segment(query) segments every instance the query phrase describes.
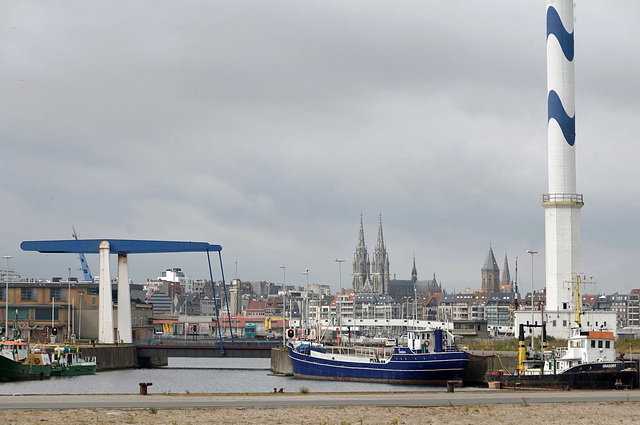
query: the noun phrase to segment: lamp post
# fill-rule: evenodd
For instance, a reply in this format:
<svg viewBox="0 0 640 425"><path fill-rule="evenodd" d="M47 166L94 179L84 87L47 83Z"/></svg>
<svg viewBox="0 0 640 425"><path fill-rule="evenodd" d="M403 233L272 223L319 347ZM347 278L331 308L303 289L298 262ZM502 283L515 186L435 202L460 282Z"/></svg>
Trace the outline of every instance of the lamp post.
<svg viewBox="0 0 640 425"><path fill-rule="evenodd" d="M539 253L531 248L527 253L531 254L531 289L531 325L534 325L534 298L533 300L534 292L534 274L533 259L533 255ZM534 349L534 328L531 328L532 335L531 336L531 346L532 352Z"/></svg>
<svg viewBox="0 0 640 425"><path fill-rule="evenodd" d="M306 334L309 327L309 300L308 283L309 285L308 278L308 274L309 270L308 267L306 270L301 273L306 276L306 309L304 309L305 315L304 325L305 333Z"/></svg>
<svg viewBox="0 0 640 425"><path fill-rule="evenodd" d="M341 336L342 329L341 324L342 315L341 304L342 287L341 278L341 264L346 260L344 259L335 259L335 260L339 265L339 278L340 292L338 296L339 309L340 313L338 317L339 331L339 335ZM336 305L338 311L338 304L337 306Z"/></svg>
<svg viewBox="0 0 640 425"><path fill-rule="evenodd" d="M71 318L71 303L70 305L71 298L70 289L71 283L70 279L71 279L70 273L72 268L68 268L68 285L67 304L67 311L68 315L67 320L67 342L70 342L71 337L70 339L71 330L70 326Z"/></svg>
<svg viewBox="0 0 640 425"><path fill-rule="evenodd" d="M283 265L278 266L283 270L283 305L282 309L283 317L283 346L286 346L286 329L285 325L286 319L286 267L287 266Z"/></svg>
<svg viewBox="0 0 640 425"><path fill-rule="evenodd" d="M7 265L7 267L5 277L6 284L5 301L5 337L7 337L8 333L8 312L9 284L8 286L9 280L9 260L13 258L13 256L6 255L6 256L1 257L5 259L6 259Z"/></svg>

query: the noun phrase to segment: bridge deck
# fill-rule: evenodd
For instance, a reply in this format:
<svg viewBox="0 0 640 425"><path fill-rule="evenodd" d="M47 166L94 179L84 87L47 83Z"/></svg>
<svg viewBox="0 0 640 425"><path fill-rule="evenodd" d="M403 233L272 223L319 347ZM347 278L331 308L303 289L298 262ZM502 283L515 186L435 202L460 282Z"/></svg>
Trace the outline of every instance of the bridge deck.
<svg viewBox="0 0 640 425"><path fill-rule="evenodd" d="M141 341L136 341L138 357L188 357L203 358L207 357L212 358L228 357L249 358L269 358L271 354L271 349L282 345L280 340L235 340L232 344L231 340L223 340L222 350L219 340L209 339L192 340L176 339L170 339L157 339Z"/></svg>

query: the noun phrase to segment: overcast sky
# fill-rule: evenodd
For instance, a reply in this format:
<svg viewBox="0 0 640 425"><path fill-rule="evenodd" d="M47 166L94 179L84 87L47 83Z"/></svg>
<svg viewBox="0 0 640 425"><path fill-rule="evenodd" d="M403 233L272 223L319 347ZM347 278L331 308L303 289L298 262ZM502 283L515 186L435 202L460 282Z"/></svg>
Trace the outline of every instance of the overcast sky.
<svg viewBox="0 0 640 425"><path fill-rule="evenodd" d="M420 280L436 276L448 292L480 287L481 267L491 244L501 269L507 253L513 278L517 256L520 285L531 289L531 248L541 252L534 259L534 283L537 290L544 285L544 213L541 195L547 192L546 9L544 0L402 0L82 1L5 1L0 4L0 97L1 176L0 254L13 256L9 264L25 277L78 276L79 262L74 254L47 255L19 250L22 240L70 239L73 224L81 237L204 241L222 245L226 280L238 278L282 282L284 263L287 283L305 284L304 270L309 268L309 282L339 286L338 258L343 258L342 287L351 287L352 262L362 213L369 254L373 255L380 213L393 277L409 279L414 253ZM583 271L597 281L595 292L626 292L639 287L637 263L640 256L640 172L638 166L640 123L640 1L577 0L575 50L578 189L586 201L582 214ZM180 267L193 278L208 278L205 254L131 255L130 274L137 284L159 276L165 268ZM98 273L97 254L87 258L94 274Z"/></svg>

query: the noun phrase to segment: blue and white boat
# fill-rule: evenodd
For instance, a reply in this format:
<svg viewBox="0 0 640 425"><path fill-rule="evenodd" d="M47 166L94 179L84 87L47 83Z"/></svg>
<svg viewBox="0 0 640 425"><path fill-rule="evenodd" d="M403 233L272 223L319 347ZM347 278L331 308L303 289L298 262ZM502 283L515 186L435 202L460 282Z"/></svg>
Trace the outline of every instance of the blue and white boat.
<svg viewBox="0 0 640 425"><path fill-rule="evenodd" d="M409 331L407 346L395 346L392 350L381 347L330 347L318 346L305 342L287 345L294 377L312 379L373 382L431 385L447 385L448 381L462 381L470 357L469 353L459 350L453 342L453 335L443 329Z"/></svg>

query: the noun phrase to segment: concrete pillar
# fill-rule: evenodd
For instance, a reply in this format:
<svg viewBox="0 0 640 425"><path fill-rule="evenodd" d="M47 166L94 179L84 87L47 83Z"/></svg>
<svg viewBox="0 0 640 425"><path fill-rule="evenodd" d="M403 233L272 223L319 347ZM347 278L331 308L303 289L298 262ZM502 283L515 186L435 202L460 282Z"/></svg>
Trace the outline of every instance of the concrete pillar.
<svg viewBox="0 0 640 425"><path fill-rule="evenodd" d="M118 324L118 337L121 342L129 344L132 343L131 305L130 286L128 276L128 261L127 254L119 254L118 257Z"/></svg>
<svg viewBox="0 0 640 425"><path fill-rule="evenodd" d="M98 335L98 342L108 344L114 343L113 309L110 270L109 260L110 252L110 245L108 241L102 241L99 246L99 261L100 275L99 290L99 312Z"/></svg>

